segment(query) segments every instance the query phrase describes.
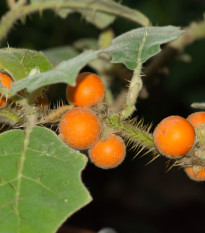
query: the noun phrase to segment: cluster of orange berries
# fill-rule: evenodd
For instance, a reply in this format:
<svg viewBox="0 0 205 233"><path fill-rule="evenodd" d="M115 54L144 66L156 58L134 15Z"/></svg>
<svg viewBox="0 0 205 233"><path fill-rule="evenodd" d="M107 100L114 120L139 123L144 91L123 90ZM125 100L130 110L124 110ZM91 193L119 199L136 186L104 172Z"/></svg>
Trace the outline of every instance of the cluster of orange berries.
<svg viewBox="0 0 205 233"><path fill-rule="evenodd" d="M89 156L92 162L98 167L106 169L113 168L117 166L124 160L126 152L126 148L124 142L122 138L114 134L109 135L109 137L104 141L100 139L102 130L101 123L94 111L89 108L92 107L102 102L104 97L105 91L104 85L99 77L95 74L87 72L79 74L76 79L76 86L72 86L68 85L66 89L66 96L69 102L75 106L74 108L64 114L61 119L59 124L59 128L60 134L65 142L70 146L75 149L83 150L85 149L89 149Z"/></svg>
<svg viewBox="0 0 205 233"><path fill-rule="evenodd" d="M102 102L105 94L105 88L100 78L96 74L85 72L78 75L76 79L76 86L72 86L68 85L66 89L66 97L71 104L75 106L74 108L64 114L60 120L59 129L61 136L66 143L73 148L81 150L89 149L89 156L92 162L97 166L101 168L113 168L119 165L124 160L126 152L125 144L122 138L112 133L106 140L100 139L102 131L101 123L97 115L91 108L96 105ZM205 112L197 112L188 116L187 119L179 116L171 116L164 119L158 124L153 133L154 141L155 145L159 152L169 158L180 158L190 152L197 142L196 130L200 125L205 124ZM199 181L205 181L205 166L193 166L184 167L184 170L191 179ZM3 86L9 89L11 88L12 78L8 75L4 73L0 73L0 81ZM5 107L8 101L4 96L0 96L0 108ZM41 107L38 103L38 101L43 102L38 98L36 104Z"/></svg>
<svg viewBox="0 0 205 233"><path fill-rule="evenodd" d="M201 125L205 123L205 112L195 112L187 117L187 119L179 116L171 116L164 119L158 124L153 133L155 145L159 152L167 157L172 158L179 158L185 155L192 150L192 149L197 142L196 129ZM197 166L189 166L184 168L185 171L190 178L197 181L205 181L205 167L201 166Z"/></svg>

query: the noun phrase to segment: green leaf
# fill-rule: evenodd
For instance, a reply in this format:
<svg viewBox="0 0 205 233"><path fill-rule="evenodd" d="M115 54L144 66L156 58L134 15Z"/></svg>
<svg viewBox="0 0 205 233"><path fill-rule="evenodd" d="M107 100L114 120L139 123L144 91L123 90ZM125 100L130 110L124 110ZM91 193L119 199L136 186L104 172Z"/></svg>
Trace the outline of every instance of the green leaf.
<svg viewBox="0 0 205 233"><path fill-rule="evenodd" d="M19 81L14 83L13 88L10 89L11 94L14 94L19 91L25 88L30 92L31 92L43 86L56 83L69 83L70 85L74 85L75 83L75 79L82 67L83 68L89 62L97 57L98 51L87 51L78 56L75 57L67 61L65 61L61 63L52 70L35 75Z"/></svg>
<svg viewBox="0 0 205 233"><path fill-rule="evenodd" d="M140 12L136 10L131 9L116 2L112 0L80 0L76 1L66 0L43 0L45 1L39 0L31 0L31 7L39 8L39 10L47 9L51 9L51 8L55 9L56 13L57 13L64 18L69 14L76 12L80 13L87 21L95 25L99 28L105 28L111 24L115 19L116 16L122 17L135 22L144 26L148 26L150 23L148 18Z"/></svg>
<svg viewBox="0 0 205 233"><path fill-rule="evenodd" d="M87 50L97 50L99 48L98 41L96 38L83 38L81 39L80 39L74 42L73 45L76 49L84 51Z"/></svg>
<svg viewBox="0 0 205 233"><path fill-rule="evenodd" d="M105 49L93 51L88 51L81 54L67 61L62 62L52 70L35 75L19 81L15 82L12 89L10 89L10 93L14 94L21 90L25 88L30 92L31 92L43 86L44 86L56 83L67 83L71 85L75 85L75 79L80 70L87 64L93 60L97 58L100 53L110 53L112 57L112 63L122 63L126 65L129 69L135 69L139 58L142 64L143 63L153 56L160 52L160 45L167 42L171 41L177 38L177 37L184 32L178 27L170 26L164 27L155 27L141 28L130 31L114 39L109 47ZM143 46L141 50L140 49L143 41Z"/></svg>
<svg viewBox="0 0 205 233"><path fill-rule="evenodd" d="M74 57L78 55L80 53L77 50L70 46L63 46L61 47L57 47L45 50L43 52L52 64L54 66L58 65L61 62L65 60L67 60Z"/></svg>
<svg viewBox="0 0 205 233"><path fill-rule="evenodd" d="M112 15L111 15L101 12L98 11L94 12L95 10L85 7L85 9L79 9L77 7L76 12L77 12L81 14L85 19L88 22L93 24L97 27L101 29L102 29L108 26L114 21L116 17ZM58 12L58 13L62 18L66 18L69 14L74 13L75 11L68 9L60 9ZM83 1L86 2L88 1Z"/></svg>
<svg viewBox="0 0 205 233"><path fill-rule="evenodd" d="M178 36L184 32L178 27L170 26L166 26L164 27L151 27L141 28L135 29L119 36L112 41L111 46L104 50L104 52L109 52L112 56L112 63L122 63L126 65L129 69L133 70L136 68L138 59L143 63L147 61L147 60L161 51L160 45L171 41L177 39ZM139 55L139 53L142 42L143 44L142 50Z"/></svg>
<svg viewBox="0 0 205 233"><path fill-rule="evenodd" d="M0 70L4 71L11 75L14 80L16 81L26 77L30 74L31 70L36 69L41 72L43 72L52 69L52 65L50 64L48 60L42 52L39 52L31 50L23 49L7 48L5 49L0 49Z"/></svg>
<svg viewBox="0 0 205 233"><path fill-rule="evenodd" d="M54 233L66 219L80 208L90 202L91 198L88 192L82 183L81 178L81 171L85 166L87 159L85 156L70 148L65 144L49 129L38 127L34 127L30 136L30 140L27 148L24 152L24 131L18 130L8 131L0 135L0 226L0 232L5 233Z"/></svg>

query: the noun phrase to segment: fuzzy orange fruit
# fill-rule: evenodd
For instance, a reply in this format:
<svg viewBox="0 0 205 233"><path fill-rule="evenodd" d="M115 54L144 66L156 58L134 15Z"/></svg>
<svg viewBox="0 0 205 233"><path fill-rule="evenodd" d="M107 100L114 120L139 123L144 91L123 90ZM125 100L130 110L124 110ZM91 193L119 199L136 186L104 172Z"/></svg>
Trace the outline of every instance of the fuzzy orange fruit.
<svg viewBox="0 0 205 233"><path fill-rule="evenodd" d="M184 169L186 173L189 177L191 179L197 181L205 181L205 167L199 166L188 166L190 167L185 167Z"/></svg>
<svg viewBox="0 0 205 233"><path fill-rule="evenodd" d="M204 123L205 123L205 112L197 112L190 114L187 118L187 119L194 127L195 128Z"/></svg>
<svg viewBox="0 0 205 233"><path fill-rule="evenodd" d="M113 168L121 164L125 157L126 153L126 149L125 144L121 137L120 137L113 134L105 141L99 140L89 151L89 156L92 162L98 167L105 169Z"/></svg>
<svg viewBox="0 0 205 233"><path fill-rule="evenodd" d="M99 77L95 74L87 72L83 72L85 73L80 73L77 77L76 82L76 86L72 86L68 85L66 89L66 96L68 101L72 104L78 106L85 106L87 107L95 105L99 103L103 100L105 92L105 90L104 85Z"/></svg>
<svg viewBox="0 0 205 233"><path fill-rule="evenodd" d="M70 146L76 149L87 149L94 145L96 143L100 136L101 132L101 126L97 117L94 112L86 108L78 107L76 107L69 111L64 114L61 119L59 125L59 129L60 133L63 137L64 141Z"/></svg>
<svg viewBox="0 0 205 233"><path fill-rule="evenodd" d="M159 123L155 129L153 134L154 138L154 142L156 147L159 151L162 154L168 157L172 157L173 158L182 156L186 154L193 146L195 142L196 136L195 131L193 127L185 118L178 116L171 116L164 119Z"/></svg>
<svg viewBox="0 0 205 233"><path fill-rule="evenodd" d="M0 73L0 81L5 88L6 86L9 90L11 88L11 84L13 81L11 77L4 73ZM3 96L1 96L0 99L0 108L5 107L7 103L7 101L5 97Z"/></svg>

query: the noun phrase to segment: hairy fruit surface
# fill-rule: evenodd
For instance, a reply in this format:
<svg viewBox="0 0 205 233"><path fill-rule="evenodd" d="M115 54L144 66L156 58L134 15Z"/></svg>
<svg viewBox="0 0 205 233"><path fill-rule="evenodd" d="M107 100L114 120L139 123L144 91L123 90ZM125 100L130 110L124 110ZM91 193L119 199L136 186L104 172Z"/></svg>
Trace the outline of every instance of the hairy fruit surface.
<svg viewBox="0 0 205 233"><path fill-rule="evenodd" d="M78 107L76 107L69 111L64 114L61 119L59 125L59 130L61 135L62 133L64 141L70 146L76 149L87 149L94 145L96 143L100 136L101 132L101 126L97 117L94 112L86 108Z"/></svg>
<svg viewBox="0 0 205 233"><path fill-rule="evenodd" d="M156 147L159 151L162 154L168 157L176 158L184 155L191 150L195 142L196 136L195 131L193 127L185 118L178 116L171 116L162 120L157 126L154 131L154 142Z"/></svg>
<svg viewBox="0 0 205 233"><path fill-rule="evenodd" d="M89 155L92 162L98 167L106 169L111 168L113 168L121 164L125 157L126 153L126 149L125 144L122 138L113 134L105 141L99 140L89 151Z"/></svg>
<svg viewBox="0 0 205 233"><path fill-rule="evenodd" d="M190 167L185 167L184 169L186 173L189 177L191 179L197 181L205 181L205 167L199 166L188 166Z"/></svg>
<svg viewBox="0 0 205 233"><path fill-rule="evenodd" d="M187 118L187 119L194 127L195 128L204 123L205 123L205 112L197 112L190 114Z"/></svg>
<svg viewBox="0 0 205 233"><path fill-rule="evenodd" d="M87 107L95 105L99 103L103 100L105 92L105 90L104 85L99 77L95 74L87 72L85 72L79 74L76 80L76 86L72 86L68 85L66 89L66 96L68 101L72 104L76 106L85 106Z"/></svg>

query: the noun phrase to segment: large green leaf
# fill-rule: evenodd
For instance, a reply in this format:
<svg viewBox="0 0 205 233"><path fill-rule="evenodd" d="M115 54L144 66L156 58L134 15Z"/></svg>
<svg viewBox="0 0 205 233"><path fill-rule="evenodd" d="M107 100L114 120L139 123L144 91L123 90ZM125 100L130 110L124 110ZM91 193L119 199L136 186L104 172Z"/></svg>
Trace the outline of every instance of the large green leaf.
<svg viewBox="0 0 205 233"><path fill-rule="evenodd" d="M99 54L107 52L111 54L113 63L122 63L126 65L129 69L135 69L137 64L138 58L142 64L146 61L151 57L160 52L160 45L167 42L171 41L177 38L183 31L179 27L169 26L164 27L152 27L136 29L126 33L114 39L109 47L105 49L93 51L88 51L81 54L67 61L64 61L57 66L52 70L47 71L19 81L15 82L12 89L9 91L13 94L25 88L30 92L31 92L43 86L48 85L55 83L67 83L71 85L75 85L75 79L80 70L87 64L91 61L95 59ZM143 49L139 50L141 46Z"/></svg>
<svg viewBox="0 0 205 233"><path fill-rule="evenodd" d="M35 69L40 72L43 72L52 69L52 66L45 55L41 52L25 49L6 48L0 50L0 70L4 71L10 74L15 81L19 80L26 77L30 74L31 70Z"/></svg>
<svg viewBox="0 0 205 233"><path fill-rule="evenodd" d="M31 92L43 86L56 83L68 83L72 85L76 84L75 83L75 79L80 70L81 69L89 62L97 57L98 51L87 51L67 61L64 61L57 66L52 70L35 75L19 81L14 83L14 88L10 89L11 93L15 93L25 88L30 92Z"/></svg>
<svg viewBox="0 0 205 233"><path fill-rule="evenodd" d="M147 17L140 12L136 10L131 9L116 2L112 0L76 0L78 1L72 0L43 0L45 1L39 0L30 0L31 5L36 8L40 10L53 8L60 16L65 17L70 13L77 12L81 13L84 18L89 22L95 25L100 28L104 28L113 22L116 16L122 17L135 22L144 26L148 26L150 23Z"/></svg>
<svg viewBox="0 0 205 233"><path fill-rule="evenodd" d="M45 50L43 52L52 64L52 65L56 66L57 65L61 62L65 60L67 60L74 57L78 55L79 53L76 49L70 46L64 46L60 47L57 47Z"/></svg>
<svg viewBox="0 0 205 233"><path fill-rule="evenodd" d="M76 41L73 45L74 46L66 46L56 47L44 50L43 51L43 52L52 64L54 66L58 65L61 62L72 58L78 55L83 51L88 50L97 50L98 48L98 43L97 39L91 38L84 38Z"/></svg>
<svg viewBox="0 0 205 233"><path fill-rule="evenodd" d="M112 55L112 61L110 62L117 63L124 63L128 68L132 70L136 68L138 59L143 63L153 56L161 51L160 45L171 41L177 39L178 36L184 32L178 27L172 26L166 26L162 27L154 27L138 28L121 35L116 38L112 40L111 46L103 51L108 52ZM140 47L143 49L140 51Z"/></svg>
<svg viewBox="0 0 205 233"><path fill-rule="evenodd" d="M0 233L54 233L65 220L68 217L80 208L90 202L91 198L81 181L81 171L85 166L87 159L85 156L70 148L59 139L53 132L48 129L39 127L34 127L30 137L28 147L24 150L24 131L18 130L8 131L0 135Z"/></svg>

